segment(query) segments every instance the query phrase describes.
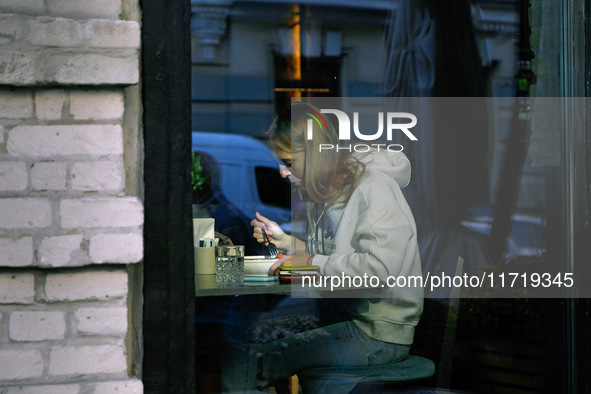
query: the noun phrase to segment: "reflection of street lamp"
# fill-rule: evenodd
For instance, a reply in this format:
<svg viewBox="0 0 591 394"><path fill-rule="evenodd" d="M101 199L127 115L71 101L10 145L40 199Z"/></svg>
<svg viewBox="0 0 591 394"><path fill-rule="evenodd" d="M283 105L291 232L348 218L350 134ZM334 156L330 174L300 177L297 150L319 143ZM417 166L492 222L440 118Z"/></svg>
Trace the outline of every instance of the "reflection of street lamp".
<svg viewBox="0 0 591 394"><path fill-rule="evenodd" d="M220 44L221 38L225 33L226 29L226 21L232 1L230 0L192 0L191 7L193 15L191 21L191 30L197 39L201 48L201 60L204 62L215 62L217 54L217 48Z"/></svg>
<svg viewBox="0 0 591 394"><path fill-rule="evenodd" d="M286 80L298 81L301 80L301 52L300 21L300 9L298 5L292 5L292 14L287 28L282 28L278 29L281 46L281 54L287 57L287 69ZM301 97L301 92L296 92L290 97Z"/></svg>
<svg viewBox="0 0 591 394"><path fill-rule="evenodd" d="M300 56L304 58L321 57L322 53L322 31L320 21L307 17L302 17L300 20L299 6L293 6L293 15L288 28L278 28L281 54L287 56ZM342 33L328 31L325 35L325 56L340 56L341 50Z"/></svg>

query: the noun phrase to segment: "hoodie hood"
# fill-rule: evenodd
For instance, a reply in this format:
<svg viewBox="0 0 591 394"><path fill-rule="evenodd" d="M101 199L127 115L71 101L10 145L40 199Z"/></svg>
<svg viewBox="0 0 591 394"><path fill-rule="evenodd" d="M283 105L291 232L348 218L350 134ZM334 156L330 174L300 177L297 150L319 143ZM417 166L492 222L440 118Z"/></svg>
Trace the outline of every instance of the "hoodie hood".
<svg viewBox="0 0 591 394"><path fill-rule="evenodd" d="M404 188L409 184L411 177L411 167L410 162L406 156L401 152L379 151L375 150L356 157L360 162L364 163L369 171L379 171L394 179L398 184L400 188Z"/></svg>

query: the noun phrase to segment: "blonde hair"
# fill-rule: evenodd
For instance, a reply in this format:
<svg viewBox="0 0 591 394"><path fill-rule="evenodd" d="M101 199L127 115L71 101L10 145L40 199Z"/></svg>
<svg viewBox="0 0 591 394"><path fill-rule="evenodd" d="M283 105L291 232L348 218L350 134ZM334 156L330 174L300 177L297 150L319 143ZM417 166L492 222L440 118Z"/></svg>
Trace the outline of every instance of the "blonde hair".
<svg viewBox="0 0 591 394"><path fill-rule="evenodd" d="M288 153L305 151L305 163L303 183L311 199L319 203L347 203L365 171L365 166L347 151L337 152L335 148L339 143L338 134L331 122L325 118L326 123L313 121L312 140L307 140L307 121L312 118L309 113L317 113L321 111L310 104L300 102L296 102L279 113L269 131L269 139L275 151ZM333 145L333 149L319 151L321 143Z"/></svg>

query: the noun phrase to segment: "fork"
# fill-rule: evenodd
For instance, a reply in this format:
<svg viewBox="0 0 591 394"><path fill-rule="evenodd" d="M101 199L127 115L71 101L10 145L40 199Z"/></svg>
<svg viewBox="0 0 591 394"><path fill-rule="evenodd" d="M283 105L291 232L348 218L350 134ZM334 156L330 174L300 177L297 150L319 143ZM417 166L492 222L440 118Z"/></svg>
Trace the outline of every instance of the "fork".
<svg viewBox="0 0 591 394"><path fill-rule="evenodd" d="M262 232L265 239L268 244L267 245L268 250L272 258L274 258L278 255L278 251L275 245L269 241L269 239L266 233L266 226L263 226L262 228Z"/></svg>

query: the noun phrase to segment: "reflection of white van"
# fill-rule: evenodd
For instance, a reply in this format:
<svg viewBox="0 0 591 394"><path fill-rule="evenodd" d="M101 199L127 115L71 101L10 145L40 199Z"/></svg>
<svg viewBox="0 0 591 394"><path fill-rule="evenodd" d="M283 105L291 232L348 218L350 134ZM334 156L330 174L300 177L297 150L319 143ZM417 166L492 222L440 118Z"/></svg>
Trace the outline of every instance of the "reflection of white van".
<svg viewBox="0 0 591 394"><path fill-rule="evenodd" d="M279 160L266 145L250 137L239 135L202 132L192 132L192 150L208 153L216 160L221 170L221 189L226 198L240 209L248 218L255 218L255 212L258 212L283 226L290 223L291 218L290 187L289 181L281 177L279 173Z"/></svg>

